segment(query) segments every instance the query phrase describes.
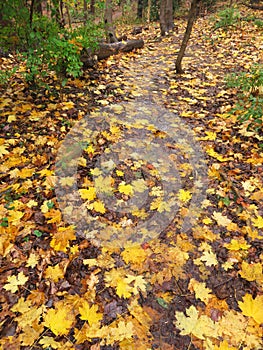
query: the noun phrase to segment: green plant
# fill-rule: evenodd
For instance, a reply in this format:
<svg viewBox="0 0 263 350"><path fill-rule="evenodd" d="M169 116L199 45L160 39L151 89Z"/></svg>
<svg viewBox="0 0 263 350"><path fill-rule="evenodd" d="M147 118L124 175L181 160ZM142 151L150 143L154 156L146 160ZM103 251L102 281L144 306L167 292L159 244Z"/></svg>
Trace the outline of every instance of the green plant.
<svg viewBox="0 0 263 350"><path fill-rule="evenodd" d="M71 29L61 27L56 18L56 8L54 7L54 15L51 19L38 13L34 13L31 22L30 9L23 0L5 0L4 5L0 5L0 10L3 10L4 25L0 27L0 34L1 40L0 45L4 48L18 51L21 58L26 62L26 70L22 73L30 87L36 87L43 84L48 87L45 81L46 75L51 75L64 86L68 77L79 77L82 73L82 63L81 59L82 51L86 49L92 52L98 46L98 40L102 37L103 32L100 26L96 24L91 20L87 20L83 26L79 28ZM8 73L0 72L0 83L6 83L11 75Z"/></svg>
<svg viewBox="0 0 263 350"><path fill-rule="evenodd" d="M44 233L38 230L34 230L33 233L36 237L40 238L43 234Z"/></svg>
<svg viewBox="0 0 263 350"><path fill-rule="evenodd" d="M0 70L0 86L3 85L1 86L7 85L12 76L14 75L17 69L17 67L15 67L8 71L6 70Z"/></svg>
<svg viewBox="0 0 263 350"><path fill-rule="evenodd" d="M254 22L255 25L259 28L263 28L263 20L259 19L255 19Z"/></svg>
<svg viewBox="0 0 263 350"><path fill-rule="evenodd" d="M253 66L249 72L242 72L238 74L233 74L229 75L226 79L227 85L228 87L237 89L238 95L238 100L235 107L232 111L232 113L238 113L239 117L238 118L240 122L248 122L248 128L252 128L256 130L262 129L263 119L263 65L258 64Z"/></svg>
<svg viewBox="0 0 263 350"><path fill-rule="evenodd" d="M227 8L219 12L216 19L214 19L214 30L221 28L226 31L229 27L234 26L236 26L240 21L240 16L241 16L239 11L233 7L229 7L231 8Z"/></svg>

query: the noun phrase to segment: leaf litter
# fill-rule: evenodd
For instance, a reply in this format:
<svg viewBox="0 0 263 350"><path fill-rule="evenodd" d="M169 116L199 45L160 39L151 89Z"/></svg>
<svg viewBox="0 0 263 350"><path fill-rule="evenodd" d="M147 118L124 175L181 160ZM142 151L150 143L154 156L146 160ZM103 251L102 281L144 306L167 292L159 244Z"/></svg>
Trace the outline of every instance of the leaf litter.
<svg viewBox="0 0 263 350"><path fill-rule="evenodd" d="M228 72L248 69L253 62L261 62L262 33L249 22L242 23L242 30L226 33L220 30L212 34L207 19L203 18L197 21L184 63L185 74L177 77L173 71L175 54L184 30L184 22L178 20L178 33L164 38L161 43L154 41L155 29L149 31L145 48L135 53L113 57L100 64L97 71L88 70L89 80L74 79L65 89L62 101L43 92L32 96L20 80L16 80L3 93L1 100L1 113L4 119L0 141L1 201L1 345L3 349L218 349L262 349L262 285L263 169L262 132L247 131L246 127L237 123L235 116L228 115L235 102L235 91L226 89L223 78ZM74 198L67 198L67 204L62 210L55 191L57 154L67 135L89 112L95 116L99 107L104 106L106 122L86 133L74 175L60 177L61 188L68 190L76 185L80 203L87 211L90 222L84 223L87 233L64 220L66 208L70 216L76 206ZM201 146L207 166L206 193L198 209L191 205L197 186L196 175L190 157L191 153L183 139L174 140L169 133L173 125L183 132L182 124L193 130L196 136L196 143ZM171 172L165 163L154 164L153 156L147 162L140 154L147 136L156 144L150 153L165 151L165 157L177 165ZM162 231L145 227L140 240L131 234L138 224L153 217L162 219L162 215L170 219ZM135 113L142 104L144 109L142 114L156 117L151 107L166 108L168 117L174 114L174 120L163 119L157 125ZM132 142L127 150L140 150L130 158L125 153L120 163L107 157L108 150L120 151L118 143ZM164 199L164 182L172 183L180 178L181 182L173 189L177 200L170 205L173 198ZM182 230L184 219L192 215L194 219L190 228ZM136 135L135 140L130 137L133 131ZM126 107L125 118L120 117ZM94 232L89 231L95 221ZM104 174L98 165L103 166Z"/></svg>

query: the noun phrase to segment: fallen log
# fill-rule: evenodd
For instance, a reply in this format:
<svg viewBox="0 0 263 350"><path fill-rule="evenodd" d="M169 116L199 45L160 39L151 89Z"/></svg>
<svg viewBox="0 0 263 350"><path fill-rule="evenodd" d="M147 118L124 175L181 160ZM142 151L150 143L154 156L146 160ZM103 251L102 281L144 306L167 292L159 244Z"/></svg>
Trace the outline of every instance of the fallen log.
<svg viewBox="0 0 263 350"><path fill-rule="evenodd" d="M263 4L259 2L261 1L259 0L251 0L250 3L241 3L244 5L249 8L256 10L260 10L259 11L263 10Z"/></svg>
<svg viewBox="0 0 263 350"><path fill-rule="evenodd" d="M143 47L145 42L141 39L135 39L133 40L129 40L125 42L107 43L100 43L98 48L97 48L93 54L87 50L83 54L81 57L81 61L83 62L84 68L90 67L94 66L96 59L99 60L105 59L120 52L129 52Z"/></svg>

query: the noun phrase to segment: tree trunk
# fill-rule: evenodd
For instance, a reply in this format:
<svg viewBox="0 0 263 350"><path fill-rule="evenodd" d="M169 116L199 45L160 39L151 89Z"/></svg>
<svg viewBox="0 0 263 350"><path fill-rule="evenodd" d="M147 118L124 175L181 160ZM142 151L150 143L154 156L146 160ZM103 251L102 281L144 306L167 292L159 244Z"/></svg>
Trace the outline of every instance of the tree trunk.
<svg viewBox="0 0 263 350"><path fill-rule="evenodd" d="M30 10L29 23L31 29L32 27L33 18L34 8L34 0L32 0L30 6Z"/></svg>
<svg viewBox="0 0 263 350"><path fill-rule="evenodd" d="M179 52L176 61L175 65L176 73L181 74L183 73L182 64L182 60L184 56L187 45L190 38L193 26L195 21L198 8L198 4L199 4L201 0L192 0L191 5L190 11L189 11L187 27L183 38Z"/></svg>
<svg viewBox="0 0 263 350"><path fill-rule="evenodd" d="M161 35L163 36L165 35L174 29L173 10L173 0L161 0L160 9L160 23Z"/></svg>
<svg viewBox="0 0 263 350"><path fill-rule="evenodd" d="M142 19L143 15L144 4L144 0L138 0L137 5L137 17L138 19Z"/></svg>
<svg viewBox="0 0 263 350"><path fill-rule="evenodd" d="M87 4L87 0L83 0L83 8L84 16L85 24L87 22L88 18L88 11Z"/></svg>
<svg viewBox="0 0 263 350"><path fill-rule="evenodd" d="M67 3L66 6L66 11L68 20L69 28L72 29L72 25L70 13L69 8Z"/></svg>
<svg viewBox="0 0 263 350"><path fill-rule="evenodd" d="M113 43L118 41L116 36L115 31L113 24L112 15L112 1L110 0L105 0L105 10L104 17L105 29L107 37L107 39L106 37L108 43Z"/></svg>
<svg viewBox="0 0 263 350"><path fill-rule="evenodd" d="M36 12L42 16L43 15L42 6L42 1L40 0L36 0Z"/></svg>
<svg viewBox="0 0 263 350"><path fill-rule="evenodd" d="M127 42L107 43L103 43L99 44L99 47L93 53L91 49L85 50L84 49L84 53L81 56L81 60L83 63L83 68L93 67L96 63L97 60L101 60L109 57L112 55L117 54L120 52L129 52L135 49L138 49L143 47L144 46L144 42L141 38L137 40L128 40Z"/></svg>
<svg viewBox="0 0 263 350"><path fill-rule="evenodd" d="M91 15L95 15L95 0L90 0L90 6L89 11Z"/></svg>

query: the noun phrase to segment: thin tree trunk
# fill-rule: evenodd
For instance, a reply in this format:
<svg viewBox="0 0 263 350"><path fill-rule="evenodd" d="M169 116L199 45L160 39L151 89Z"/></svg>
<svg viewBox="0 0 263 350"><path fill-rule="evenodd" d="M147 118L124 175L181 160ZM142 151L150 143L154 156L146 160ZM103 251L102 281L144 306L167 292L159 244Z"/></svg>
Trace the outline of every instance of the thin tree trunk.
<svg viewBox="0 0 263 350"><path fill-rule="evenodd" d="M40 0L36 0L36 12L41 15L43 15L42 6L42 1Z"/></svg>
<svg viewBox="0 0 263 350"><path fill-rule="evenodd" d="M113 25L112 12L112 1L110 0L105 0L105 11L104 16L105 30L107 34L107 42L109 43L113 43L118 41L116 37L115 30Z"/></svg>
<svg viewBox="0 0 263 350"><path fill-rule="evenodd" d="M183 73L182 64L182 60L184 56L187 45L191 35L192 30L196 17L198 6L200 0L192 0L191 5L191 7L189 13L187 26L181 45L176 61L175 66L176 72L177 74L181 74Z"/></svg>
<svg viewBox="0 0 263 350"><path fill-rule="evenodd" d="M142 19L143 15L144 1L145 0L138 0L137 5L137 17L138 19Z"/></svg>
<svg viewBox="0 0 263 350"><path fill-rule="evenodd" d="M147 22L150 23L151 19L151 9L152 1L150 0L148 0L147 15Z"/></svg>
<svg viewBox="0 0 263 350"><path fill-rule="evenodd" d="M59 6L61 21L61 27L63 28L65 25L65 20L63 12L63 0L60 0L59 2Z"/></svg>
<svg viewBox="0 0 263 350"><path fill-rule="evenodd" d="M83 6L84 16L85 22L87 22L88 16L88 15L87 0L83 0Z"/></svg>
<svg viewBox="0 0 263 350"><path fill-rule="evenodd" d="M70 13L68 5L66 3L66 9L68 20L69 28L72 29L72 25Z"/></svg>
<svg viewBox="0 0 263 350"><path fill-rule="evenodd" d="M33 0L31 1L30 10L30 16L29 20L30 28L32 28L33 16L34 10L34 6L35 0Z"/></svg>
<svg viewBox="0 0 263 350"><path fill-rule="evenodd" d="M174 29L173 12L173 0L161 0L160 9L160 23L161 35L163 36L167 33L168 33Z"/></svg>
<svg viewBox="0 0 263 350"><path fill-rule="evenodd" d="M91 15L95 15L95 0L90 0L90 7L89 11Z"/></svg>

